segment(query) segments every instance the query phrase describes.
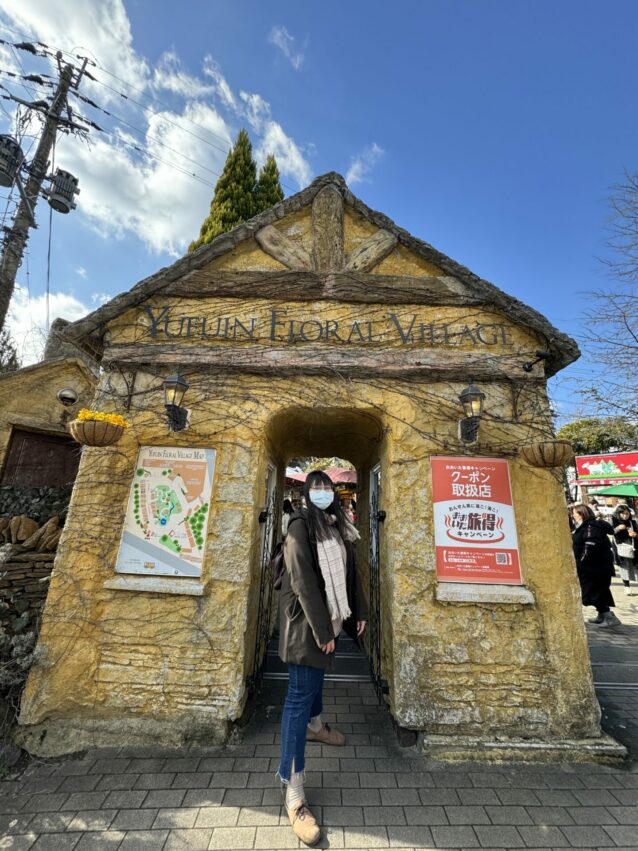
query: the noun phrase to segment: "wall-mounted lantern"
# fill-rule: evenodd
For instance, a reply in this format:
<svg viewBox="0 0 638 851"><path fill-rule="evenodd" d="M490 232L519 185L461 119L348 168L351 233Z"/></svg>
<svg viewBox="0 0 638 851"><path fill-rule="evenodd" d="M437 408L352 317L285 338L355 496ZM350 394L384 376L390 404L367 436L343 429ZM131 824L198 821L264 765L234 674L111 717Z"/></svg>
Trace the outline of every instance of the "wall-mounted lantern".
<svg viewBox="0 0 638 851"><path fill-rule="evenodd" d="M459 439L465 443L475 443L478 439L480 420L483 413L483 406L485 398L485 394L472 382L459 394L459 399L463 407L464 414L464 418L459 421Z"/></svg>
<svg viewBox="0 0 638 851"><path fill-rule="evenodd" d="M188 409L181 407L184 396L189 387L188 382L178 373L174 373L166 378L163 383L165 399L165 406L168 419L169 431L179 431L183 430L187 427L188 417Z"/></svg>

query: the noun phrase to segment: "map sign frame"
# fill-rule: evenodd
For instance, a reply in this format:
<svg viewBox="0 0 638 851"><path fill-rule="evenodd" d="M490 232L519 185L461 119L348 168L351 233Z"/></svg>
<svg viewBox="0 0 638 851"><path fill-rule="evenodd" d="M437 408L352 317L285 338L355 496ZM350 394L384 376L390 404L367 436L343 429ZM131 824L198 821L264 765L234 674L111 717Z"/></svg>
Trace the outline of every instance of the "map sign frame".
<svg viewBox="0 0 638 851"><path fill-rule="evenodd" d="M140 446L129 492L126 514L115 569L119 573L153 576L193 578L201 577L206 548L206 542L216 458L216 449L207 448Z"/></svg>
<svg viewBox="0 0 638 851"><path fill-rule="evenodd" d="M515 516L512 497L508 463L506 459L456 456L432 456L431 461L437 577L438 581L489 584L523 585Z"/></svg>

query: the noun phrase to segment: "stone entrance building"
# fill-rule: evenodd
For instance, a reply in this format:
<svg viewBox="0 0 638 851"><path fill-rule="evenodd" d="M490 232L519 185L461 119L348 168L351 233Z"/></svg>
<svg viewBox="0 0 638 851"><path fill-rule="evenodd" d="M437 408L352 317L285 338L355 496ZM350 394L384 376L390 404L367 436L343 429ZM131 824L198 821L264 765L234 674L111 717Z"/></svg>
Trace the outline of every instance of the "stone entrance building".
<svg viewBox="0 0 638 851"><path fill-rule="evenodd" d="M94 745L224 740L243 711L263 656L268 630L269 589L264 576L278 521L286 460L300 455L339 456L351 460L358 472L359 567L374 610L365 649L397 725L420 731L422 747L445 752L603 750L561 481L554 470L531 467L520 457L520 446L552 437L545 379L578 357L577 345L537 313L403 230L353 196L340 176L331 172L306 189L133 287L67 330L67 338L102 361L103 370L94 405L126 415L132 425L114 447L84 449L42 625L37 665L31 671L21 710L22 735L29 750L50 755ZM487 459L510 482L520 580L493 572L468 582L437 569L432 457L450 460L458 497L490 496L464 483L472 459ZM188 428L168 433L162 379L177 370L187 378ZM486 394L477 442L467 444L459 439L460 392L472 381ZM157 523L170 523L182 512L180 530L159 535ZM477 528L495 522L484 506ZM197 497L197 511L183 508Z"/></svg>

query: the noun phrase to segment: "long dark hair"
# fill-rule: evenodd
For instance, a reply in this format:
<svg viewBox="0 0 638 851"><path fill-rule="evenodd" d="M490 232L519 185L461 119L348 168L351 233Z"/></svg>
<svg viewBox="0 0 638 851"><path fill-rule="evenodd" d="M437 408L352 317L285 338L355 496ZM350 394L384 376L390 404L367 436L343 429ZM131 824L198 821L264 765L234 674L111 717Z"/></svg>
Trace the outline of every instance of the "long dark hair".
<svg viewBox="0 0 638 851"><path fill-rule="evenodd" d="M340 500L335 491L332 504L324 511L316 507L310 500L310 490L312 486L319 484L328 485L334 489L333 481L323 470L313 470L307 475L303 489L306 505L306 518L310 535L318 540L323 541L330 537L329 526L325 518L326 513L333 515L336 520L336 525L343 538L346 531L346 520Z"/></svg>

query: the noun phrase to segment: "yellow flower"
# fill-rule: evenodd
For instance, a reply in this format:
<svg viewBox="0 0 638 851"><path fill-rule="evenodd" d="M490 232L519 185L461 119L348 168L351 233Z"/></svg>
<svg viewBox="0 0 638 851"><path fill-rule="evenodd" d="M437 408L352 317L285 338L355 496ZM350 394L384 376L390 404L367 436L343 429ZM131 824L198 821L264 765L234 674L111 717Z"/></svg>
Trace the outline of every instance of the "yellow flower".
<svg viewBox="0 0 638 851"><path fill-rule="evenodd" d="M121 414L107 413L83 408L78 413L76 419L82 421L95 421L106 422L124 428L128 428L129 424Z"/></svg>

